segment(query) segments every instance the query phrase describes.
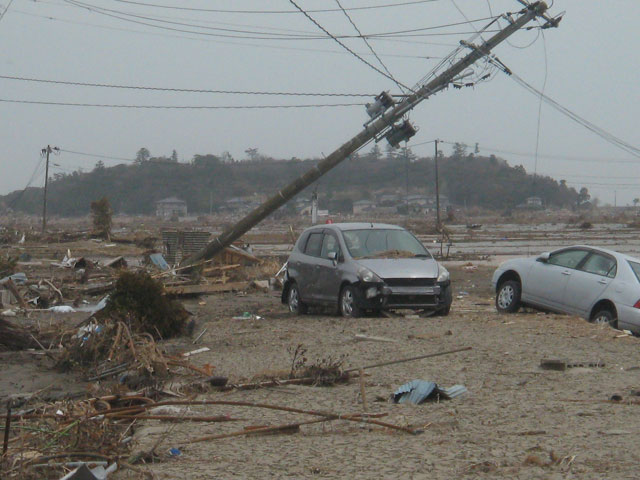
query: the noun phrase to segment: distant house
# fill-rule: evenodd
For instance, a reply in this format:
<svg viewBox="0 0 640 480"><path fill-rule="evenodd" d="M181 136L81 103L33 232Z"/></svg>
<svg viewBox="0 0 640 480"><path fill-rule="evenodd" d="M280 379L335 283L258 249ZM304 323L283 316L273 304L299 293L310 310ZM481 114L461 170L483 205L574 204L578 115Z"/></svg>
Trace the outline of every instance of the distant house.
<svg viewBox="0 0 640 480"><path fill-rule="evenodd" d="M526 199L526 205L532 207L542 207L543 203L541 198L536 196L531 196Z"/></svg>
<svg viewBox="0 0 640 480"><path fill-rule="evenodd" d="M399 201L399 196L396 194L381 194L378 199L378 203L383 206L392 206L396 205Z"/></svg>
<svg viewBox="0 0 640 480"><path fill-rule="evenodd" d="M515 207L519 209L534 210L540 210L544 209L542 198L536 196L532 196L526 198L524 203L518 205Z"/></svg>
<svg viewBox="0 0 640 480"><path fill-rule="evenodd" d="M411 206L416 207L423 207L428 205L429 201L428 197L425 195L417 194L413 194L405 197L405 202Z"/></svg>
<svg viewBox="0 0 640 480"><path fill-rule="evenodd" d="M183 200L176 197L170 197L156 202L156 216L166 219L169 219L175 217L187 216L187 203Z"/></svg>
<svg viewBox="0 0 640 480"><path fill-rule="evenodd" d="M358 200L360 201L353 202L353 213L356 214L365 213L373 211L376 207L376 206L373 202L366 200Z"/></svg>

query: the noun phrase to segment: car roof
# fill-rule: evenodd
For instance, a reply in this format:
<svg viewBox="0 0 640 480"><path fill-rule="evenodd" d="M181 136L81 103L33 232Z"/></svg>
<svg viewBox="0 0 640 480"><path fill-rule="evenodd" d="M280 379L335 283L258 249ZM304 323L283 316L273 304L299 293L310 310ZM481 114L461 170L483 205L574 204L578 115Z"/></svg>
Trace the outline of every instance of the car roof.
<svg viewBox="0 0 640 480"><path fill-rule="evenodd" d="M404 230L404 228L396 225L386 224L382 223L360 222L346 222L344 223L337 223L323 224L315 225L306 229L305 232L309 230L322 229L329 229L343 231L355 230L376 229L383 229Z"/></svg>
<svg viewBox="0 0 640 480"><path fill-rule="evenodd" d="M596 246L588 245L575 245L571 246L565 247L557 250L561 250L569 248L583 248L587 249L596 250L610 255L618 258L619 259L640 263L640 259L619 252Z"/></svg>

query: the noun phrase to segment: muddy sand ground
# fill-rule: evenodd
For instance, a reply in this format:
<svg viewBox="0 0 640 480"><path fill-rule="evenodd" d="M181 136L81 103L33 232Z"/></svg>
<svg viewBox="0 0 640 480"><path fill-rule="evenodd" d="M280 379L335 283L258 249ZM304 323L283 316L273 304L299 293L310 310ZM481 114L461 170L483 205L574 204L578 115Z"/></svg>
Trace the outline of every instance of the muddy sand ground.
<svg viewBox="0 0 640 480"><path fill-rule="evenodd" d="M387 413L386 422L423 428L424 433L414 436L365 424L340 421L303 426L299 433L229 438L187 445L188 441L199 437L238 430L246 426L273 425L308 420L308 416L248 408L221 406L189 407L192 413L225 414L245 420L237 422L208 424L147 422L136 430L137 448L148 447L163 438L158 450L165 458L149 467L160 479L191 478L444 478L599 479L638 478L639 405L633 405L633 390L640 390L639 338L619 337L620 332L572 317L531 312L512 315L497 315L489 285L492 268L480 266L477 270L451 269L455 288L454 307L448 317L410 318L363 318L348 320L323 313L292 317L274 294L261 293L213 295L186 303L198 318L198 329L208 328L198 345L212 349L193 358L195 362L214 364L217 374L229 376L232 382L291 367L290 350L303 343L308 361L345 356L345 368L470 346L472 351L373 369L366 379L366 393L370 412ZM354 379L350 384L330 387L286 386L250 391L215 392L202 394L197 398L258 402L346 414L361 411L359 382ZM450 401L418 405L393 405L388 398L397 387L413 379L432 380L444 386L464 384L470 392ZM576 367L562 372L539 369L541 358L564 358L576 362L604 362L603 368ZM355 334L386 337L394 342L354 341ZM246 311L265 317L260 320L232 320ZM177 348L193 349L191 342L185 339L172 342ZM169 459L165 453L171 448L178 447L183 455ZM118 472L113 478L138 478L137 473ZM608 402L614 393L624 397L621 403Z"/></svg>

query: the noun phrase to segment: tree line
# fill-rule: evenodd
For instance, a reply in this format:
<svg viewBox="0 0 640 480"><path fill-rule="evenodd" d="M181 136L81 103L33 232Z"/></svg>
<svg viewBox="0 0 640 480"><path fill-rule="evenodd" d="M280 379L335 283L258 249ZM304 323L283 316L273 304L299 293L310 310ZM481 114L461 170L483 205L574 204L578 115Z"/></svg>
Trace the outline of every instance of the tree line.
<svg viewBox="0 0 640 480"><path fill-rule="evenodd" d="M318 159L275 159L259 154L256 148L247 149L247 160L237 161L227 152L221 155L197 154L188 162L179 162L176 150L169 156L152 157L147 148L139 150L131 163L107 167L101 161L89 172L57 173L49 183L48 212L63 216L83 216L89 214L91 202L107 197L115 214L154 214L156 201L173 196L186 200L190 213L206 213L224 208L230 198L272 194L316 164ZM529 175L522 166L511 166L501 158L470 153L460 143L448 157L438 152L440 191L452 204L507 210L525 202L527 197L536 196L542 198L545 205L553 207L573 207L583 196L564 182L547 177ZM433 157L418 157L408 148L384 151L376 144L369 152L352 156L327 174L301 194L310 198L311 190L318 189L322 208L346 212L350 211L354 200L373 199L374 193L405 193L407 186L410 194L433 194L435 190L435 166ZM29 188L0 197L0 208L34 214L40 214L43 196L42 188ZM284 208L292 209L292 202Z"/></svg>

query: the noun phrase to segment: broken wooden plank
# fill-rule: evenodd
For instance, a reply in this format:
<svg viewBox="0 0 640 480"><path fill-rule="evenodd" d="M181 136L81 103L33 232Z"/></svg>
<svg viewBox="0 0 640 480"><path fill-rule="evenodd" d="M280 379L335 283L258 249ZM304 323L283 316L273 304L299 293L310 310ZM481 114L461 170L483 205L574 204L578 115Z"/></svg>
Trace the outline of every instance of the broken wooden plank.
<svg viewBox="0 0 640 480"><path fill-rule="evenodd" d="M169 287L165 287L165 291L166 295L173 296L204 295L208 294L228 292L240 290L245 290L247 287L247 282L230 282L232 283L210 285L210 284L175 286Z"/></svg>
<svg viewBox="0 0 640 480"><path fill-rule="evenodd" d="M397 342L397 340L385 337L374 336L370 336L362 334L355 334L354 339L357 341L368 341L386 343L393 343Z"/></svg>

